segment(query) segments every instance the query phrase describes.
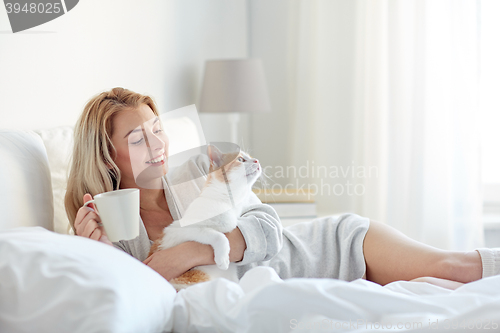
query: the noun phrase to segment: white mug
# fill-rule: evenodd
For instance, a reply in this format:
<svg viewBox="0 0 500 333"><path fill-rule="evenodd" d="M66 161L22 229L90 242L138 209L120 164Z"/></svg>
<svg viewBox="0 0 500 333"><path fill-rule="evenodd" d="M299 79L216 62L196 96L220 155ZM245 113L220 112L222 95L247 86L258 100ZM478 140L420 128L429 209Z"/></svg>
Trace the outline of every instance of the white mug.
<svg viewBox="0 0 500 333"><path fill-rule="evenodd" d="M95 195L94 199L86 202L84 206L94 203L97 212L100 218L108 237L111 242L116 242L120 240L128 240L136 238L139 234L140 212L140 193L139 189L122 189Z"/></svg>

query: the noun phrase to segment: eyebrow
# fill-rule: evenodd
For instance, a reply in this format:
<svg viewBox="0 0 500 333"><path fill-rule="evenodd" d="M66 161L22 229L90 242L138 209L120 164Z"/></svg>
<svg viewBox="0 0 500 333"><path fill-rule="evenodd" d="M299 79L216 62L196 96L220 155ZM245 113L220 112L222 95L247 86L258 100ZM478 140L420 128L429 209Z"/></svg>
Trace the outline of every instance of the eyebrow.
<svg viewBox="0 0 500 333"><path fill-rule="evenodd" d="M142 129L137 128L135 129L130 131L123 137L125 138L130 134L135 132L142 131ZM157 116L155 120L153 123L153 126L159 119Z"/></svg>

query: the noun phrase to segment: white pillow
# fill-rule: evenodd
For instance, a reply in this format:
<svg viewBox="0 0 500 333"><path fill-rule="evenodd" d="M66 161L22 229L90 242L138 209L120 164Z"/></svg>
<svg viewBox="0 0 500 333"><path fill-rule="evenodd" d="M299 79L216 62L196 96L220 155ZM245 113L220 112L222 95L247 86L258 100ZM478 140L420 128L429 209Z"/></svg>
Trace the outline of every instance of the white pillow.
<svg viewBox="0 0 500 333"><path fill-rule="evenodd" d="M64 198L67 186L67 175L73 147L73 127L69 126L60 126L55 128L39 130L35 131L42 139L46 149L50 168L51 180L53 194L54 210L54 219L53 223L55 232L67 234L71 228L66 213L64 205Z"/></svg>
<svg viewBox="0 0 500 333"><path fill-rule="evenodd" d="M50 172L46 151L43 143L39 136L32 131L12 130L0 130L0 231L23 226L40 226L53 231L53 218L54 214Z"/></svg>
<svg viewBox="0 0 500 333"><path fill-rule="evenodd" d="M79 236L61 235L39 227L23 227L0 232L0 332L74 333L103 332L129 332L133 333L162 332L170 318L176 293L173 287L156 272L129 255L111 246Z"/></svg>

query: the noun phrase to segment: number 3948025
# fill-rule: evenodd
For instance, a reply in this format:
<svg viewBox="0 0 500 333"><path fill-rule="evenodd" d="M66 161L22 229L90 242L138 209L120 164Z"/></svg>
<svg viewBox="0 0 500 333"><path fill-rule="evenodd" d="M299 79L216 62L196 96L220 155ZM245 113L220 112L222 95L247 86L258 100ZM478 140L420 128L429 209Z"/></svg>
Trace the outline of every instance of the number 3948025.
<svg viewBox="0 0 500 333"><path fill-rule="evenodd" d="M57 14L61 12L62 8L61 7L61 3L25 3L22 5L19 3L4 3L8 14L13 13L26 13L26 14L30 13L34 14L35 13Z"/></svg>

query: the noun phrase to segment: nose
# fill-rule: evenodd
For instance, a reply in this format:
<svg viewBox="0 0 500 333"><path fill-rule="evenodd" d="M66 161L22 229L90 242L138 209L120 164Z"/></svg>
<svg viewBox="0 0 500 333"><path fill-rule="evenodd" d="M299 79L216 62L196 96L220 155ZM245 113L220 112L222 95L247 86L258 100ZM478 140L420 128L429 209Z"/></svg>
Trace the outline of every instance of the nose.
<svg viewBox="0 0 500 333"><path fill-rule="evenodd" d="M155 135L148 135L147 138L148 136L149 145L152 150L160 150L164 148L166 149L166 142L157 136Z"/></svg>
<svg viewBox="0 0 500 333"><path fill-rule="evenodd" d="M259 163L259 160L258 159L254 159L254 163Z"/></svg>

